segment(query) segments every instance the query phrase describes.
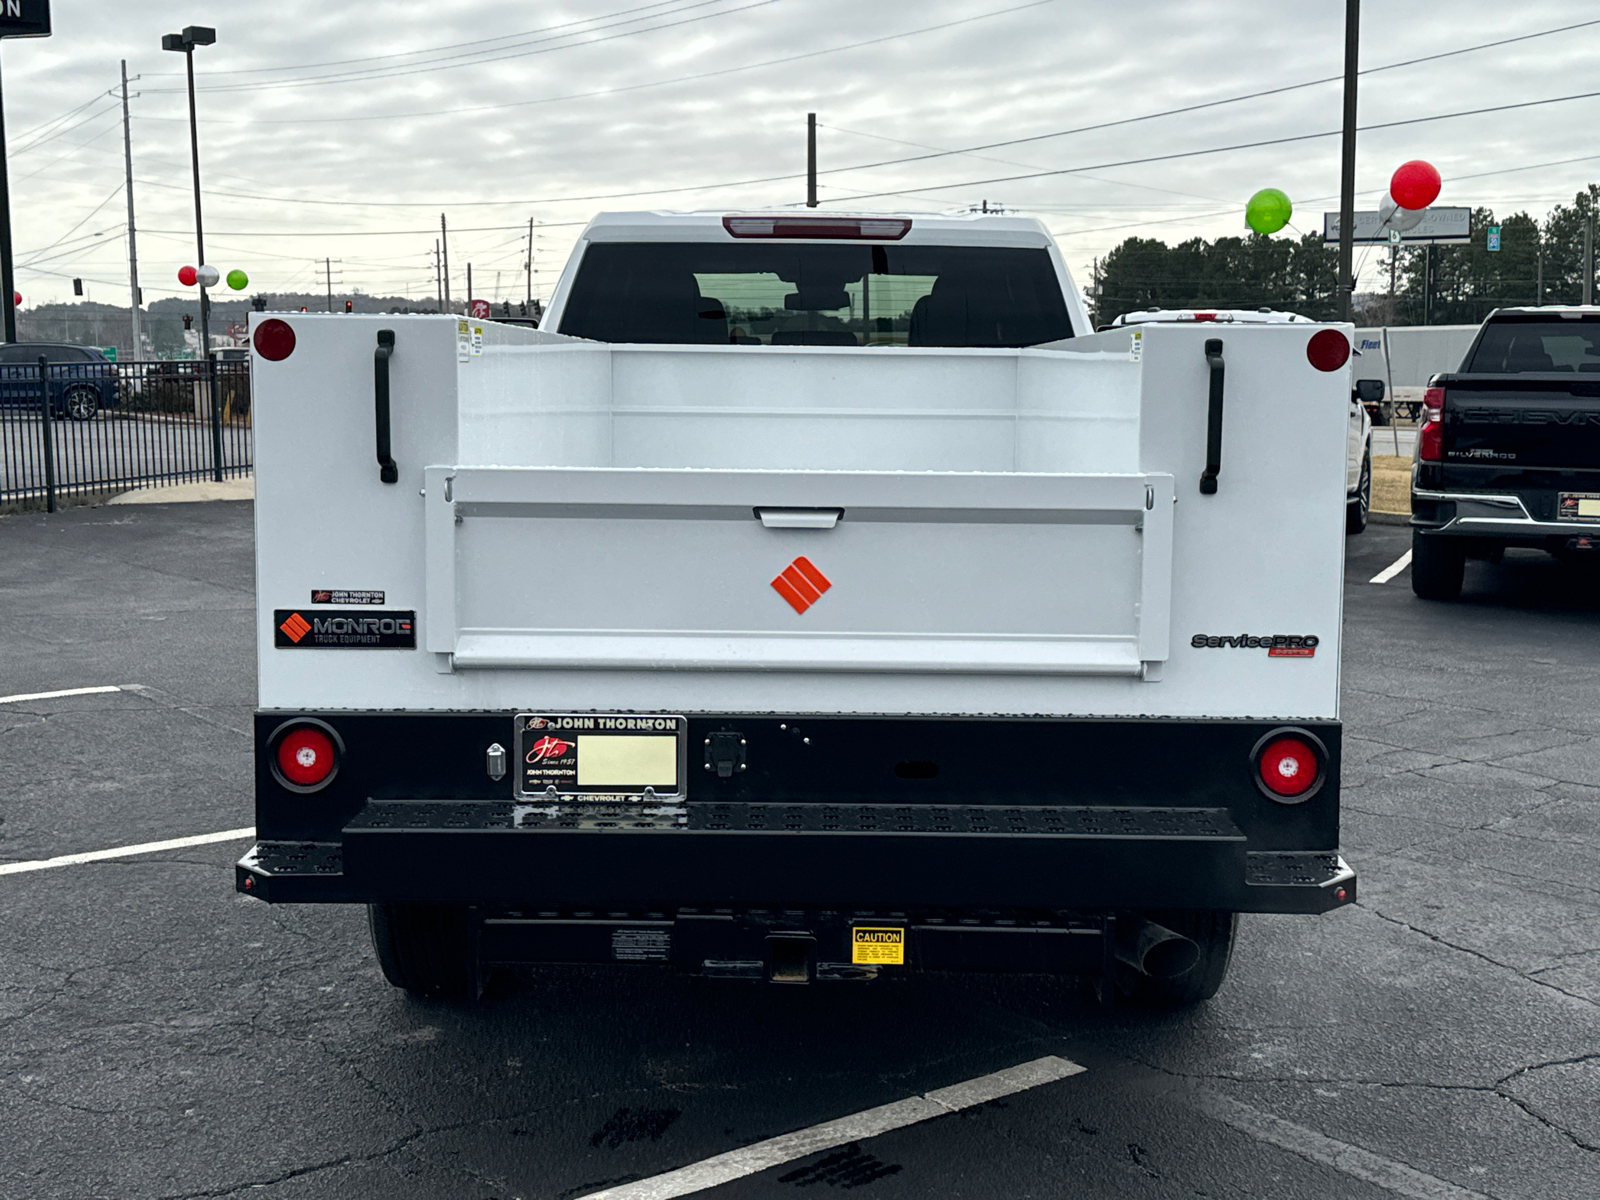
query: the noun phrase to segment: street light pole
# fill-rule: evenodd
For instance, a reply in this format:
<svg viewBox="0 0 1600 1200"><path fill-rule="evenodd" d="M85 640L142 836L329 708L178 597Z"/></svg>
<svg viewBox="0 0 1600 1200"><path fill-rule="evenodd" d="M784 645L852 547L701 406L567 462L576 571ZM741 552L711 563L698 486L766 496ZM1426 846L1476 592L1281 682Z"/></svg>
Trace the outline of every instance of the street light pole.
<svg viewBox="0 0 1600 1200"><path fill-rule="evenodd" d="M203 238L202 204L198 152L198 139L193 60L193 50L198 45L213 45L216 40L215 29L208 27L188 26L180 34L162 35L162 50L185 53L186 60L197 249L197 270L206 266ZM209 300L207 286L203 277L200 281L200 339L201 361L205 366L206 391L209 404L212 440L213 480L220 483L223 478L223 456L220 409L218 404L209 338Z"/></svg>
<svg viewBox="0 0 1600 1200"><path fill-rule="evenodd" d="M197 267L205 265L201 188L199 168L197 118L194 77L193 52L196 45L213 45L216 40L215 29L189 25L181 34L163 35L162 49L184 53L186 58L187 84L190 124L192 169L198 262ZM200 282L200 345L202 358L209 356L209 302L206 284Z"/></svg>

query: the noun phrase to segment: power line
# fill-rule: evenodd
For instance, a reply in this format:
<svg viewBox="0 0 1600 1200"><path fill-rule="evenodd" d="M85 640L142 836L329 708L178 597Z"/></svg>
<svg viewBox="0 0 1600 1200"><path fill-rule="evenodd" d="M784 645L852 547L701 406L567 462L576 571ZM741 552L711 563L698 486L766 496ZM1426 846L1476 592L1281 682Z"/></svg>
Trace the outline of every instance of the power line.
<svg viewBox="0 0 1600 1200"><path fill-rule="evenodd" d="M482 57L474 62L378 70L341 75L256 83L226 84L204 89L208 93L239 91L274 91L292 88L354 82L364 82L440 71L550 53L561 50L588 47L615 40L732 15L784 1L780 0L753 0L738 7L662 23L642 29L630 30L584 41ZM703 7L725 0L700 0L687 8ZM150 89L159 92L177 92L183 89Z"/></svg>
<svg viewBox="0 0 1600 1200"><path fill-rule="evenodd" d="M933 191L1015 182L1122 166L1140 165L1337 136L1343 131L1332 130L1315 133L1296 135L1216 147L1095 164L1084 167L1069 167L1018 175L905 188L893 191L858 193L831 199L826 202L847 201L911 195ZM1358 126L1359 131L1368 132L1462 117L1509 111L1600 96L1600 90L1570 95Z"/></svg>
<svg viewBox="0 0 1600 1200"><path fill-rule="evenodd" d="M389 121L425 117L462 115L541 105L602 96L611 96L658 87L698 81L805 60L977 22L1053 3L1057 0L1031 0L1026 3L977 15L814 51L667 79L500 104L388 114L293 118L267 118L242 122L202 119L201 123L235 126L274 124L299 125L314 123ZM146 116L144 120L183 121L187 118Z"/></svg>
<svg viewBox="0 0 1600 1200"><path fill-rule="evenodd" d="M312 70L322 67L338 66L408 57L521 38L535 34L577 25L589 24L654 8L667 7L680 0L656 0L656 2L595 17L582 19L515 33L426 48L418 50L286 66L213 71L196 73L204 77L300 70ZM152 75L183 76L183 72L151 72Z"/></svg>

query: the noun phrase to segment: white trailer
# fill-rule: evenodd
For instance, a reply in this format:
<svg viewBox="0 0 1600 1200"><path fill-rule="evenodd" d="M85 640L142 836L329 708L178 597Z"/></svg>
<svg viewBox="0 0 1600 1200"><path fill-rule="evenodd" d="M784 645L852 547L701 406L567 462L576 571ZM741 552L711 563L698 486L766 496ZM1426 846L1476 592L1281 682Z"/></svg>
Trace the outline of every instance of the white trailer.
<svg viewBox="0 0 1600 1200"><path fill-rule="evenodd" d="M253 320L259 666L258 844L238 866L239 889L267 900L369 903L380 961L392 982L429 994L472 991L491 964L538 961L663 961L692 972L793 982L868 977L912 966L1088 972L1126 992L1174 1004L1208 997L1223 980L1237 912L1321 912L1353 901L1356 880L1338 853L1339 667L1350 329L1345 326L1155 326L1095 334L1043 226L1021 218L829 217L603 214L579 241L540 330L436 316L258 316Z"/></svg>

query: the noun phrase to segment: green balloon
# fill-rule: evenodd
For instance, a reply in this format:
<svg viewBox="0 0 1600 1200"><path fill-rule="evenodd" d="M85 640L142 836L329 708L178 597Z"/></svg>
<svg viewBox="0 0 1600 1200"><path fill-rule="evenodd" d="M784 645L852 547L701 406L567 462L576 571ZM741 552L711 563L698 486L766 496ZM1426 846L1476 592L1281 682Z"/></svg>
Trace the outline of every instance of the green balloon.
<svg viewBox="0 0 1600 1200"><path fill-rule="evenodd" d="M1274 188L1264 188L1255 193L1248 201L1246 209L1246 221L1250 228L1260 234L1269 235L1283 228L1289 221L1292 215L1292 205L1288 196L1281 190Z"/></svg>
<svg viewBox="0 0 1600 1200"><path fill-rule="evenodd" d="M243 290L248 286L249 280L247 275L242 269L234 269L229 271L226 277L226 281L229 287L234 290Z"/></svg>

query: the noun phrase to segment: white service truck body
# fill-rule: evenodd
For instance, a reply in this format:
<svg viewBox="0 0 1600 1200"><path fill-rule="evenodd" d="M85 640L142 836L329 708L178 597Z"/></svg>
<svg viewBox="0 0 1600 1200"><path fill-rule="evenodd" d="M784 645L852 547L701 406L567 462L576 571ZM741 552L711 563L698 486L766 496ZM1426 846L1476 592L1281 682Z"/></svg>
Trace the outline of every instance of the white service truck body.
<svg viewBox="0 0 1600 1200"><path fill-rule="evenodd" d="M417 966L416 945L470 945L473 962L663 960L692 971L790 980L860 977L902 965L1114 970L1145 978L1133 932L1171 927L1126 914L1326 910L1354 899L1354 877L1338 856L1338 691L1349 379L1326 359L1347 326L1152 326L1095 334L1043 227L1017 218L840 219L620 214L596 218L578 244L540 331L444 315L257 317L254 364L259 677L258 846L239 865L239 887L269 900L367 901L390 979L426 991L452 990ZM656 341L597 340L560 331L619 318L638 291L600 289L582 326L586 270L619 272L660 254L638 325ZM988 320L1024 286L1014 262L949 253L1032 252L1060 289L1044 325ZM1035 327L1063 335L1025 346L927 344L1003 339ZM679 264L702 250L711 257L685 286Z"/></svg>

